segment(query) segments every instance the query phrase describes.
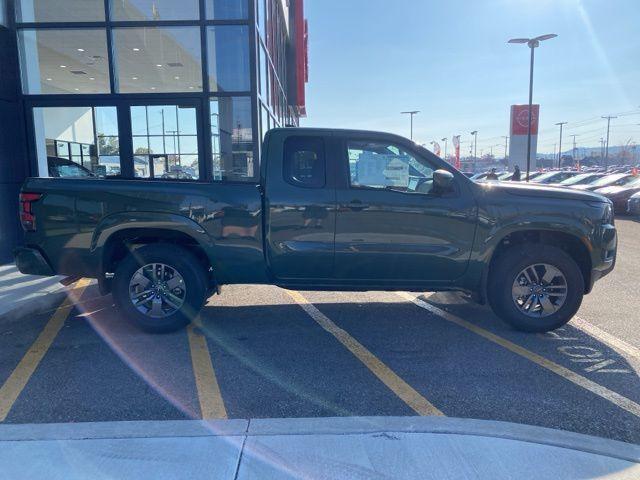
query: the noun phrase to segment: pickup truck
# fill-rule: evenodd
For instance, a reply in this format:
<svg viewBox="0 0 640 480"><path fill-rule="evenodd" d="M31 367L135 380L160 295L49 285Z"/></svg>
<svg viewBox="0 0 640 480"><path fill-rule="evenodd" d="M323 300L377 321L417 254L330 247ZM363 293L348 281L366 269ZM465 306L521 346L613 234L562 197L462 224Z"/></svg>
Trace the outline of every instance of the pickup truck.
<svg viewBox="0 0 640 480"><path fill-rule="evenodd" d="M496 314L516 329L533 332L553 330L570 321L597 280L612 270L616 261L617 238L611 202L598 194L511 182L478 184L416 143L391 134L361 131L287 128L271 130L265 137L258 179L247 183L166 180L31 178L23 185L20 201L26 243L15 251L16 266L25 274L96 277L101 293L112 294L119 311L147 331L166 332L188 325L209 297L226 284L270 284L289 289L348 291L462 291L481 303L488 302Z"/></svg>

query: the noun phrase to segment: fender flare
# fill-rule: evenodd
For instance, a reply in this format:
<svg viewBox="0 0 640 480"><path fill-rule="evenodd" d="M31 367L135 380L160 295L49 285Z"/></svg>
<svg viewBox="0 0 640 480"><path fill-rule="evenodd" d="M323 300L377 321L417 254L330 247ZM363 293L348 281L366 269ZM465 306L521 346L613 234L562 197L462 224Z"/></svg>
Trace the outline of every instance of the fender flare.
<svg viewBox="0 0 640 480"><path fill-rule="evenodd" d="M484 260L484 268L482 268L480 289L477 299L479 303L484 304L487 302L488 294L487 289L490 270L490 266L495 256L497 250L506 237L515 233L533 231L541 233L569 235L577 240L590 252L590 248L588 240L588 236L585 231L576 225L564 223L555 223L551 226L549 223L541 222L528 223L522 222L514 222L490 233L485 242L482 250L477 257Z"/></svg>
<svg viewBox="0 0 640 480"><path fill-rule="evenodd" d="M104 258L105 248L109 241L114 235L124 231L133 229L170 231L184 234L192 238L202 249L206 254L211 265L215 266L215 259L213 253L215 249L215 242L202 226L190 218L180 215L161 212L120 212L103 218L95 229L91 240L90 253L99 256L100 277L104 277Z"/></svg>

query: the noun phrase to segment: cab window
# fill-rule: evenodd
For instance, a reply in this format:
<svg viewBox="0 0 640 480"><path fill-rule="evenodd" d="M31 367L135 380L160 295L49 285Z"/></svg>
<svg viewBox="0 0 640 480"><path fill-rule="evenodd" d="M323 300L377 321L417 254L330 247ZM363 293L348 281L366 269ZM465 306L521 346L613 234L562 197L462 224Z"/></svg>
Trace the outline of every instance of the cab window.
<svg viewBox="0 0 640 480"><path fill-rule="evenodd" d="M351 188L364 188L385 189L408 193L428 194L432 191L434 167L424 159L419 158L396 145L377 141L347 141Z"/></svg>
<svg viewBox="0 0 640 480"><path fill-rule="evenodd" d="M285 141L284 150L284 175L287 182L294 185L309 188L323 188L326 183L326 167L324 143L322 139L317 137L291 137Z"/></svg>

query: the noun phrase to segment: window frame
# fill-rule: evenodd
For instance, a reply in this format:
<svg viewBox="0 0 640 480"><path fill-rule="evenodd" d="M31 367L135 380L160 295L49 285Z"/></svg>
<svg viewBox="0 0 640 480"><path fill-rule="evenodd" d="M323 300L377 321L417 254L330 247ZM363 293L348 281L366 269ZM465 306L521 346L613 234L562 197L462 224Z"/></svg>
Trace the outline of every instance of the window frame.
<svg viewBox="0 0 640 480"><path fill-rule="evenodd" d="M39 140L36 136L36 131L34 117L34 110L39 108L43 109L50 108L89 108L93 109L94 134L96 142L99 138L95 131L95 108L106 107L116 108L116 112L118 123L118 132L120 167L120 175L103 177L106 179L114 179L118 178L127 179L123 173L125 167L126 161L123 156L122 147L122 130L118 106L113 99L105 98L91 102L74 96L73 101L69 100L61 102L56 99L52 100L43 100L35 102L25 101L26 125L26 130L27 138L26 145L29 161L29 170L32 176L39 176L38 142ZM80 145L81 157L84 156L82 145L90 145L78 142L74 142L65 140L55 140L55 146L56 155L58 152L58 143L61 142L67 144L68 157L59 157L67 160L74 161L71 151L71 145L74 144ZM96 156L99 160L102 155L99 154L98 143L94 144ZM84 158L82 158L83 163L79 164L85 169ZM110 135L106 137L114 137L114 135Z"/></svg>
<svg viewBox="0 0 640 480"><path fill-rule="evenodd" d="M328 182L327 146L324 137L311 135L296 135L286 138L283 144L282 170L283 180L290 185L295 187L315 190L326 189ZM318 143L321 148L321 160L323 164L323 181L321 185L309 185L293 178L290 172L288 159L289 159L287 146L290 141L311 140ZM295 150L299 152L301 150Z"/></svg>

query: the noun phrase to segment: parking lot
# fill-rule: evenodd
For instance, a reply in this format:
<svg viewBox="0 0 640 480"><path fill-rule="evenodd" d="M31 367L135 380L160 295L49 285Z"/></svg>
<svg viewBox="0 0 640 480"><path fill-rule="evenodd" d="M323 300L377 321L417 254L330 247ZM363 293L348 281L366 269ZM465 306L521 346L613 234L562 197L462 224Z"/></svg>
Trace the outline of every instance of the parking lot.
<svg viewBox="0 0 640 480"><path fill-rule="evenodd" d="M620 249L617 269L596 287L573 322L556 332L539 336L515 332L502 324L487 308L467 303L459 296L453 294L292 292L265 286L236 286L224 288L221 296L212 297L194 327L169 335L149 335L138 331L114 312L111 297L99 297L95 283L79 280L65 305L31 318L0 323L0 419L7 423L41 423L208 418L262 418L438 415L507 421L557 428L640 444L640 329L640 293L638 287L640 222L633 219L619 219Z"/></svg>

